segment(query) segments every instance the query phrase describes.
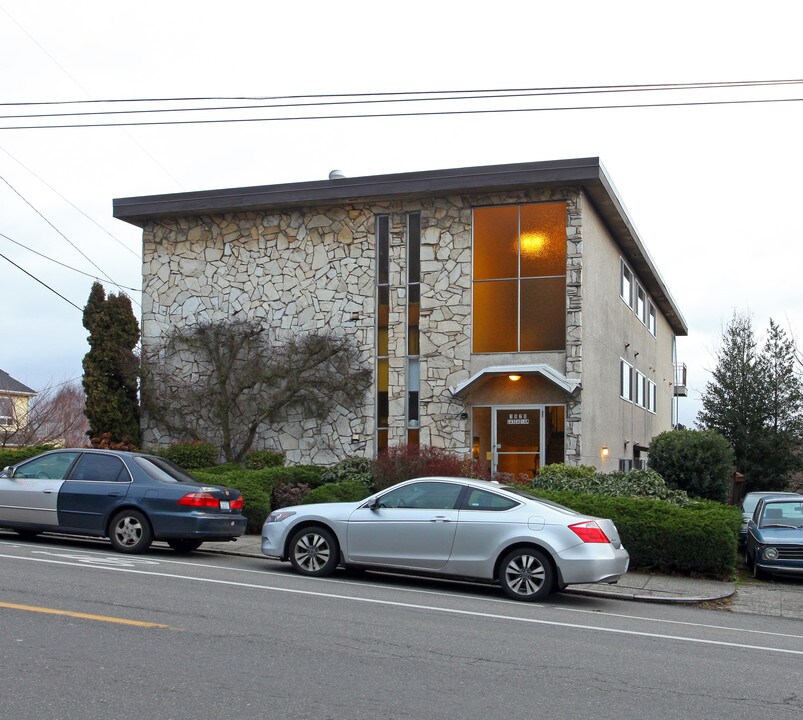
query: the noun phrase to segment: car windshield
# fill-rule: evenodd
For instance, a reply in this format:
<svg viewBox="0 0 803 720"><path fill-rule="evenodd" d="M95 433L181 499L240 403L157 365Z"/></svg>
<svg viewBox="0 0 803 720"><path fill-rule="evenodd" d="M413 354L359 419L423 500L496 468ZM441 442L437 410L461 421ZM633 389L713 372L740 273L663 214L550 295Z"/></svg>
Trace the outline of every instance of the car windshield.
<svg viewBox="0 0 803 720"><path fill-rule="evenodd" d="M174 463L165 459L154 456L135 456L134 461L153 478L159 480L166 482L197 484L200 482L186 471Z"/></svg>
<svg viewBox="0 0 803 720"><path fill-rule="evenodd" d="M765 502L760 525L763 527L793 527L798 528L803 527L803 501L775 501L775 502Z"/></svg>
<svg viewBox="0 0 803 720"><path fill-rule="evenodd" d="M567 513L575 515L580 515L579 513L567 507L535 495L521 488L506 485L504 486L500 486L502 489L524 498L531 500L533 500L561 511Z"/></svg>

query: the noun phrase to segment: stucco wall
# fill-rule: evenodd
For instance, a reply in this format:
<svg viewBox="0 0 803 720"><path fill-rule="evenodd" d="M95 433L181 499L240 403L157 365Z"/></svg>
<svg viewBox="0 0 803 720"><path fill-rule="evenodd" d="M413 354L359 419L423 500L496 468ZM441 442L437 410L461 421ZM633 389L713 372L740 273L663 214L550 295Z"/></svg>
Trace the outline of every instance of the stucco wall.
<svg viewBox="0 0 803 720"><path fill-rule="evenodd" d="M606 471L618 469L618 458L632 458L634 445L647 447L653 435L672 428L672 330L658 308L656 337L652 334L620 296L620 261L623 256L589 201L583 200L583 389L582 394L583 434L582 463L599 466ZM652 412L620 398L620 358L625 360L656 384L656 413ZM609 455L605 460L601 456L602 447L609 447Z"/></svg>

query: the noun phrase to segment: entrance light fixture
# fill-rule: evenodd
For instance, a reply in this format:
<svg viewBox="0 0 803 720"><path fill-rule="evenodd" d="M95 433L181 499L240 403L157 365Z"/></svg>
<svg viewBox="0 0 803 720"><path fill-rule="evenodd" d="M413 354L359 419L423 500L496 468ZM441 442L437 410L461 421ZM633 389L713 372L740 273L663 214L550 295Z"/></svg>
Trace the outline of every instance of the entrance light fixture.
<svg viewBox="0 0 803 720"><path fill-rule="evenodd" d="M601 449L601 456L604 458L608 457L609 453L609 450L607 446L603 446Z"/></svg>
<svg viewBox="0 0 803 720"><path fill-rule="evenodd" d="M512 374L508 375L509 379L513 382L516 382L520 380L522 376L519 374Z"/></svg>

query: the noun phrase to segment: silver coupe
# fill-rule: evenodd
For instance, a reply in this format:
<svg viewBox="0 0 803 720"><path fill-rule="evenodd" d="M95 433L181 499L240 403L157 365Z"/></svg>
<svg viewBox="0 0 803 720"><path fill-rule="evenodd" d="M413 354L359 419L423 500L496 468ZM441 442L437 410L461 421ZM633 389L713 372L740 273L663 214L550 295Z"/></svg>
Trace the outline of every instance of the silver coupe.
<svg viewBox="0 0 803 720"><path fill-rule="evenodd" d="M406 481L357 502L310 504L282 508L272 512L263 525L261 551L268 557L289 562L296 571L304 575L318 577L332 574L338 566L473 579L498 583L506 595L517 600L536 601L572 583L616 583L628 570L629 556L612 521L582 514L539 498L522 489L489 481L449 477L428 477Z"/></svg>

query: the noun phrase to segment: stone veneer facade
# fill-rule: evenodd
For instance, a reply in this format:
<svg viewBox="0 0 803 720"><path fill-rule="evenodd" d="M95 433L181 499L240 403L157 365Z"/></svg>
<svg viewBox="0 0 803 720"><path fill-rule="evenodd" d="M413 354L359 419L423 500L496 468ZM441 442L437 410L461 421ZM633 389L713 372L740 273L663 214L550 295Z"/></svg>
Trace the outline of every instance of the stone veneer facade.
<svg viewBox="0 0 803 720"><path fill-rule="evenodd" d="M567 296L566 349L556 370L571 379L582 379L582 194L578 188L561 187L479 195L454 195L405 200L321 206L267 213L249 212L161 219L144 225L142 340L144 352L153 352L173 327L240 317L257 320L278 334L330 329L352 336L370 367L375 368L375 338L376 324L375 219L379 214L391 217L389 347L390 445L405 443L406 253L407 213L421 213L420 412L420 442L464 453L469 452L471 421L460 417L468 408L463 400L452 397L448 387L466 379L478 368L496 364L496 355L471 356L472 207L552 201L567 202ZM375 451L375 393L370 392L361 408L337 408L324 424L294 416L279 427L264 428L255 446L284 450L289 462L333 463L354 452L371 457ZM579 396L566 397L565 461L572 465L581 458L581 404ZM148 446L162 446L176 441L144 417L143 440ZM194 376L200 369L191 354L182 354L180 372ZM545 361L538 353L520 353L516 362L533 363Z"/></svg>

